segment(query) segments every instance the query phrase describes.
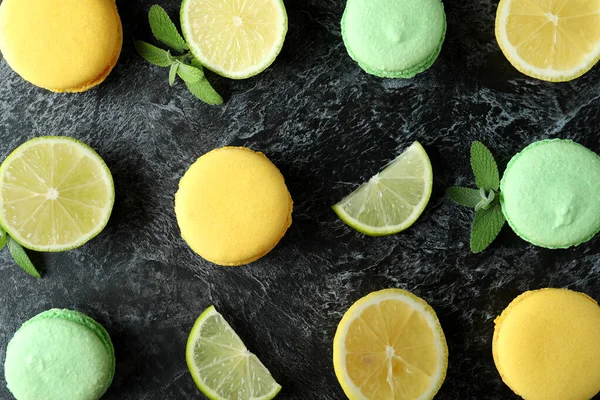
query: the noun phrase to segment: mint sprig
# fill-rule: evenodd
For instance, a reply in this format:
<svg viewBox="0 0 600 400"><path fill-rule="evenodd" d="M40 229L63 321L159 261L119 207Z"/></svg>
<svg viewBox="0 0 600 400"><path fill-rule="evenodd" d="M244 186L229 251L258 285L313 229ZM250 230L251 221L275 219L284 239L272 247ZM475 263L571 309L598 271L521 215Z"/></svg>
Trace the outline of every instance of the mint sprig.
<svg viewBox="0 0 600 400"><path fill-rule="evenodd" d="M189 49L187 44L166 12L163 8L157 5L153 5L150 9L148 14L151 30L156 39L164 44L180 53L182 53Z"/></svg>
<svg viewBox="0 0 600 400"><path fill-rule="evenodd" d="M457 203L475 210L475 214L472 226L470 240L470 248L473 253L479 253L485 250L496 238L506 221L502 211L499 199L499 190L500 182L497 164L488 148L480 142L476 141L471 145L471 165L478 189L459 187L452 187L447 190L448 197Z"/></svg>
<svg viewBox="0 0 600 400"><path fill-rule="evenodd" d="M7 244L10 253L16 263L24 270L29 274L34 277L40 279L41 275L30 260L27 254L21 245L18 243L5 232L3 228L0 227L0 250L4 248Z"/></svg>
<svg viewBox="0 0 600 400"><path fill-rule="evenodd" d="M169 83L171 87L175 84L177 77L183 80L190 92L199 99L210 105L218 105L223 103L223 99L214 89L206 78L201 63L188 51L189 47L164 9L158 5L154 5L150 9L148 17L151 29L156 40L166 45L177 53L185 53L181 55L173 55L168 51L143 41L135 41L135 47L140 56L153 65L169 68Z"/></svg>

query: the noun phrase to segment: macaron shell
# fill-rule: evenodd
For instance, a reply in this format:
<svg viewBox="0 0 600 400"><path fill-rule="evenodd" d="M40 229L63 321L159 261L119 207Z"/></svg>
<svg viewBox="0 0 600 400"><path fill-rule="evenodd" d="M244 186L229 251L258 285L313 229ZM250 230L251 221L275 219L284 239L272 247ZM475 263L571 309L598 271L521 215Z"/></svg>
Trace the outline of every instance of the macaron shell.
<svg viewBox="0 0 600 400"><path fill-rule="evenodd" d="M79 324L89 329L96 334L102 343L110 359L110 380L107 387L110 385L114 376L116 363L115 352L113 344L109 334L103 326L92 318L85 314L74 310L64 309L50 309L37 315L25 323L24 325L42 319L51 319L58 318L68 320Z"/></svg>
<svg viewBox="0 0 600 400"><path fill-rule="evenodd" d="M538 246L549 248L565 248L578 245L589 240L600 231L600 157L586 147L568 140L555 139L536 142L528 146L509 162L501 182L501 193L500 198L503 212L512 229L525 240Z"/></svg>
<svg viewBox="0 0 600 400"><path fill-rule="evenodd" d="M446 20L443 4L438 0L348 0L342 20L342 35L349 54L367 72L380 77L401 78L409 78L428 69L436 60L441 50L446 30Z"/></svg>
<svg viewBox="0 0 600 400"><path fill-rule="evenodd" d="M0 6L0 50L10 67L26 80L37 86L56 92L78 92L86 90L102 82L112 70L118 58L122 43L122 27L114 0L4 0Z"/></svg>
<svg viewBox="0 0 600 400"><path fill-rule="evenodd" d="M227 147L211 151L198 159L189 169L181 180L175 198L175 211L182 236L193 250L207 260L219 265L232 266L247 264L262 257L274 248L290 226L293 203L283 177L275 165L262 154L243 147Z"/></svg>
<svg viewBox="0 0 600 400"><path fill-rule="evenodd" d="M504 382L517 394L527 400L588 400L600 391L600 308L596 302L585 294L563 289L543 289L526 292L514 299L496 320L493 341L493 357L498 370Z"/></svg>
<svg viewBox="0 0 600 400"><path fill-rule="evenodd" d="M114 351L107 333L99 324L83 314L67 310L50 310L35 317L25 323L15 334L7 347L5 366L6 384L17 400L41 399L48 400L97 400L108 390L114 374Z"/></svg>

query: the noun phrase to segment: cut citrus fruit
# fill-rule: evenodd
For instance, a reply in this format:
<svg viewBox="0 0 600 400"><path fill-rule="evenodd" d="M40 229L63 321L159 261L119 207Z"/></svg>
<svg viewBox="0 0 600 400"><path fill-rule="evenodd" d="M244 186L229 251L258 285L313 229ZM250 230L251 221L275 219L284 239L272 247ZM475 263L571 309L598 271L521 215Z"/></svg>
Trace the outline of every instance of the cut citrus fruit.
<svg viewBox="0 0 600 400"><path fill-rule="evenodd" d="M424 210L431 196L433 175L430 161L424 149L418 142L415 142L387 167L333 207L334 210L345 223L362 233L373 236L382 236L400 232L408 228L417 220Z"/></svg>
<svg viewBox="0 0 600 400"><path fill-rule="evenodd" d="M255 355L249 352L239 337L223 317L216 310L214 306L210 306L200 316L195 323L188 338L186 353L186 359L188 367L196 384L201 391L212 400L266 400L274 398L282 387L273 378L268 370Z"/></svg>
<svg viewBox="0 0 600 400"><path fill-rule="evenodd" d="M513 66L526 75L548 81L569 81L582 75L593 67L600 58L600 0L500 0L496 18L496 35L500 48Z"/></svg>
<svg viewBox="0 0 600 400"><path fill-rule="evenodd" d="M74 139L66 137L39 137L26 142L11 153L0 167L0 220L7 233L21 245L32 250L53 252L69 250L82 245L98 234L106 225L110 216L114 202L114 186L110 171L99 155L86 145Z"/></svg>
<svg viewBox="0 0 600 400"><path fill-rule="evenodd" d="M444 381L447 369L448 351L445 337L435 312L425 301L409 292L399 289L388 289L372 293L353 304L343 317L339 324L334 338L333 357L335 373L345 393L350 400L418 400L432 399L438 391Z"/></svg>
<svg viewBox="0 0 600 400"><path fill-rule="evenodd" d="M221 75L235 79L243 79L256 75L271 65L281 50L287 31L287 16L283 2L279 0L184 0L181 7L181 25L183 33L195 57L206 67Z"/></svg>

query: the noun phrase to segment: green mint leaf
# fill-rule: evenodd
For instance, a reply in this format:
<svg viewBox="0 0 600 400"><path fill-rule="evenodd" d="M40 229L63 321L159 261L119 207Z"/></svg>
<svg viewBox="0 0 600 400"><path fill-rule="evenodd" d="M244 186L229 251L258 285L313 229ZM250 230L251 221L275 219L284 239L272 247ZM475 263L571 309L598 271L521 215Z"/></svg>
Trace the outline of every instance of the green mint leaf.
<svg viewBox="0 0 600 400"><path fill-rule="evenodd" d="M484 188L480 188L479 190L480 198L481 198L480 202L476 205L475 210L476 211L478 211L482 209L488 209L496 197L494 190L490 190L488 195L486 192Z"/></svg>
<svg viewBox="0 0 600 400"><path fill-rule="evenodd" d="M177 72L181 79L188 83L195 83L199 82L204 78L204 74L203 70L192 66L181 63L179 67Z"/></svg>
<svg viewBox="0 0 600 400"><path fill-rule="evenodd" d="M190 64L194 67L199 68L197 69L203 70L203 65L194 57L192 57Z"/></svg>
<svg viewBox="0 0 600 400"><path fill-rule="evenodd" d="M205 78L200 81L195 83L185 82L190 92L196 97L206 103L210 105L219 105L223 103L223 99L212 87L208 81Z"/></svg>
<svg viewBox="0 0 600 400"><path fill-rule="evenodd" d="M6 245L8 240L8 236L4 229L1 226L0 228L0 250L4 248Z"/></svg>
<svg viewBox="0 0 600 400"><path fill-rule="evenodd" d="M487 209L483 209L476 211L472 226L470 241L470 245L472 253L479 253L485 250L495 239L501 230L505 223L505 218L502 212L500 203L496 202L495 204Z"/></svg>
<svg viewBox="0 0 600 400"><path fill-rule="evenodd" d="M40 274L35 267L31 262L28 256L22 246L13 239L9 237L8 240L8 247L11 254L16 263L24 270L33 277L37 278L41 278Z"/></svg>
<svg viewBox="0 0 600 400"><path fill-rule="evenodd" d="M150 63L157 66L164 67L169 67L172 63L169 53L166 51L150 44L142 41L135 41L135 47L140 56Z"/></svg>
<svg viewBox="0 0 600 400"><path fill-rule="evenodd" d="M479 141L475 141L472 145L471 150L471 166L476 179L477 186L486 190L487 191L492 190L497 191L499 188L499 173L497 165L489 149Z"/></svg>
<svg viewBox="0 0 600 400"><path fill-rule="evenodd" d="M460 205L465 206L470 208L474 208L480 203L482 199L480 193L477 189L466 188L460 187L452 187L447 189L446 193L449 198Z"/></svg>
<svg viewBox="0 0 600 400"><path fill-rule="evenodd" d="M170 86L173 86L175 81L180 64L179 62L176 62L172 64L169 72L169 82Z"/></svg>
<svg viewBox="0 0 600 400"><path fill-rule="evenodd" d="M163 8L157 5L153 5L150 9L148 14L150 26L153 34L157 40L165 44L178 52L182 53L189 48L188 47L185 41L182 37L166 12Z"/></svg>

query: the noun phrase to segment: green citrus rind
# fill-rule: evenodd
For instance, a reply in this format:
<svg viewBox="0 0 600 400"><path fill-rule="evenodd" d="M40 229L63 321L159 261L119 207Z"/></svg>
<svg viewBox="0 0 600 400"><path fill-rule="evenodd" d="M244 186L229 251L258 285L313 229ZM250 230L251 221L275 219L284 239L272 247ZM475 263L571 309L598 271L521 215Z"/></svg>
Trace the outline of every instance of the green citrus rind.
<svg viewBox="0 0 600 400"><path fill-rule="evenodd" d="M375 227L364 224L357 220L346 212L342 207L347 197L332 207L334 211L343 222L354 229L366 235L375 237L386 236L399 233L411 227L420 217L428 205L431 195L433 187L433 172L430 160L425 150L419 142L412 143L425 161L426 160L425 166L427 167L426 182L427 186L425 194L419 206L415 208L410 218L399 224L388 227Z"/></svg>
<svg viewBox="0 0 600 400"><path fill-rule="evenodd" d="M249 78L258 75L272 65L281 51L283 47L288 30L288 18L285 6L282 0L274 0L280 5L283 17L284 28L282 33L280 42L274 48L271 57L265 59L265 62L261 64L254 70L245 74L237 74L226 71L208 60L202 53L191 38L191 34L189 28L187 13L188 4L195 0L183 0L180 9L180 21L182 33L189 47L191 52L198 61L206 68L217 74L230 79L240 80Z"/></svg>
<svg viewBox="0 0 600 400"><path fill-rule="evenodd" d="M59 252L71 250L80 247L98 235L107 226L114 205L115 197L114 182L110 170L104 161L95 150L86 144L76 139L65 136L41 136L30 140L22 144L10 153L9 155L0 166L0 180L4 176L7 166L26 149L39 142L52 141L67 142L77 146L95 160L105 173L111 188L109 203L106 208L110 210L98 224L96 228L88 234L83 236L78 240L67 245L52 245L40 246L31 243L24 238L9 225L4 221L2 193L0 190L0 224L7 233L13 239L23 247L33 251L44 252Z"/></svg>
<svg viewBox="0 0 600 400"><path fill-rule="evenodd" d="M186 347L186 363L196 385L201 392L211 400L228 400L217 393L203 382L201 378L196 371L196 366L193 361L194 353L194 347L198 336L202 327L208 318L217 315L221 316L212 304L197 318L189 335ZM252 400L272 400L280 391L282 386L276 384L272 392L264 396L260 397L252 398Z"/></svg>

